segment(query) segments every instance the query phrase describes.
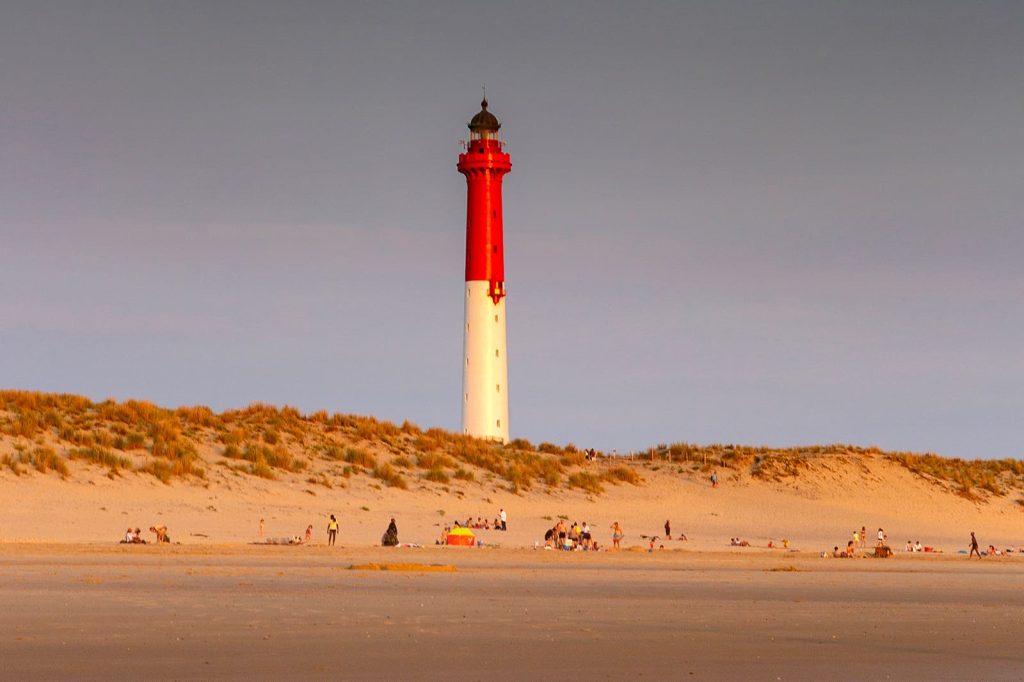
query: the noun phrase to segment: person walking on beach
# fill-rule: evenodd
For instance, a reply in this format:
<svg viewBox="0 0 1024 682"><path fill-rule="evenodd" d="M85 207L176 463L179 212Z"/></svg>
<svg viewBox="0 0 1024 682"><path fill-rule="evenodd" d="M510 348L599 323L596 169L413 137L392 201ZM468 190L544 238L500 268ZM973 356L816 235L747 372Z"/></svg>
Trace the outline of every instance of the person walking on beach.
<svg viewBox="0 0 1024 682"><path fill-rule="evenodd" d="M710 478L713 489L718 487L718 480L717 471L714 471L711 476Z"/></svg>
<svg viewBox="0 0 1024 682"><path fill-rule="evenodd" d="M666 538L671 541L671 534L670 521L666 519L664 527Z"/></svg>
<svg viewBox="0 0 1024 682"><path fill-rule="evenodd" d="M979 550L979 544L975 536L975 532L972 531L971 534L969 559L976 554L980 560L982 557Z"/></svg>
<svg viewBox="0 0 1024 682"><path fill-rule="evenodd" d="M499 510L499 515L501 526L501 530L506 532L507 528L507 514L503 508Z"/></svg>
<svg viewBox="0 0 1024 682"><path fill-rule="evenodd" d="M331 514L329 523L327 528L328 534L328 545L334 547L339 526L338 522L334 514Z"/></svg>
<svg viewBox="0 0 1024 682"><path fill-rule="evenodd" d="M620 549L620 543L623 536L622 528L617 520L611 526L613 533L612 537L613 545L613 549L616 550Z"/></svg>

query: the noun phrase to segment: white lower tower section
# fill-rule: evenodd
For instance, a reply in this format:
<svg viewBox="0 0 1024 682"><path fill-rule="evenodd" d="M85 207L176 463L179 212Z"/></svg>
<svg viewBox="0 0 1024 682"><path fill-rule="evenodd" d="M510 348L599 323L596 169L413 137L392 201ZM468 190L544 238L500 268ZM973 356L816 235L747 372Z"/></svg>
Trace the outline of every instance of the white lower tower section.
<svg viewBox="0 0 1024 682"><path fill-rule="evenodd" d="M464 434L508 443L509 438L505 297L501 297L496 305L489 295L489 281L471 281L466 283L465 303L464 364L462 423Z"/></svg>

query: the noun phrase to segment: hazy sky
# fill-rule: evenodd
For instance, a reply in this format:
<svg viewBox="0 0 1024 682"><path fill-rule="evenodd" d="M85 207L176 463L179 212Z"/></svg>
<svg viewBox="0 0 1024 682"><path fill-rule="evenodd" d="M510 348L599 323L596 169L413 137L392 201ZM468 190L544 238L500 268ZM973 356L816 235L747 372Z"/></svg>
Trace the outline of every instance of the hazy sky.
<svg viewBox="0 0 1024 682"><path fill-rule="evenodd" d="M970 457L1024 457L1024 2L364 2L4 2L0 8L0 386L230 408L258 400L459 429L465 185L454 164L484 84L513 158L504 194L512 436L620 450L679 440L784 445L841 441Z"/></svg>

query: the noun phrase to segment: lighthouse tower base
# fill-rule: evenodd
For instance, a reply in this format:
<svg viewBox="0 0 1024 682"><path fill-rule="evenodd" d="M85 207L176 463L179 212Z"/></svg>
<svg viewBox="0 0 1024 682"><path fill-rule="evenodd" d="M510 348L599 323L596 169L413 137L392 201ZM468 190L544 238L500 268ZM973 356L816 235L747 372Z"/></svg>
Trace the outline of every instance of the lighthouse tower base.
<svg viewBox="0 0 1024 682"><path fill-rule="evenodd" d="M489 281L466 281L465 301L464 368L462 421L463 433L473 436L507 443L509 439L505 301L503 296L495 303L489 294Z"/></svg>

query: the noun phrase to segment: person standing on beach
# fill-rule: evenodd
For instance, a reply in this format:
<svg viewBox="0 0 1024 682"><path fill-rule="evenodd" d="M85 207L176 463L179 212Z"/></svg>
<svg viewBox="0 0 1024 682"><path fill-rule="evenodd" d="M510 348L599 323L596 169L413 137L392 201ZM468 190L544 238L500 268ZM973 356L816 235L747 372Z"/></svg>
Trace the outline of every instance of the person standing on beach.
<svg viewBox="0 0 1024 682"><path fill-rule="evenodd" d="M671 536L670 521L666 519L664 527L665 533L667 539L670 540L672 539Z"/></svg>
<svg viewBox="0 0 1024 682"><path fill-rule="evenodd" d="M338 531L339 525L334 514L331 514L329 523L327 528L328 534L328 542L329 546L335 546L336 536Z"/></svg>
<svg viewBox="0 0 1024 682"><path fill-rule="evenodd" d="M859 532L855 529L853 532L853 542L855 547L860 546L860 536Z"/></svg>
<svg viewBox="0 0 1024 682"><path fill-rule="evenodd" d="M860 548L866 548L866 526L862 526L860 533Z"/></svg>
<svg viewBox="0 0 1024 682"><path fill-rule="evenodd" d="M979 550L979 544L975 536L975 532L972 531L971 534L969 559L976 554L980 560L982 557Z"/></svg>
<svg viewBox="0 0 1024 682"><path fill-rule="evenodd" d="M501 526L501 530L506 532L507 528L507 514L503 508L499 510L499 515Z"/></svg>
<svg viewBox="0 0 1024 682"><path fill-rule="evenodd" d="M622 528L616 520L611 527L613 531L612 539L613 543L613 549L617 550L620 549L620 543L623 536Z"/></svg>
<svg viewBox="0 0 1024 682"><path fill-rule="evenodd" d="M264 538L265 532L265 520L261 517L259 521L259 538Z"/></svg>
<svg viewBox="0 0 1024 682"><path fill-rule="evenodd" d="M718 487L718 480L717 471L714 471L711 476L710 478L713 489Z"/></svg>
<svg viewBox="0 0 1024 682"><path fill-rule="evenodd" d="M886 537L883 529L879 527L877 535L877 546L880 547L884 546L885 544Z"/></svg>

